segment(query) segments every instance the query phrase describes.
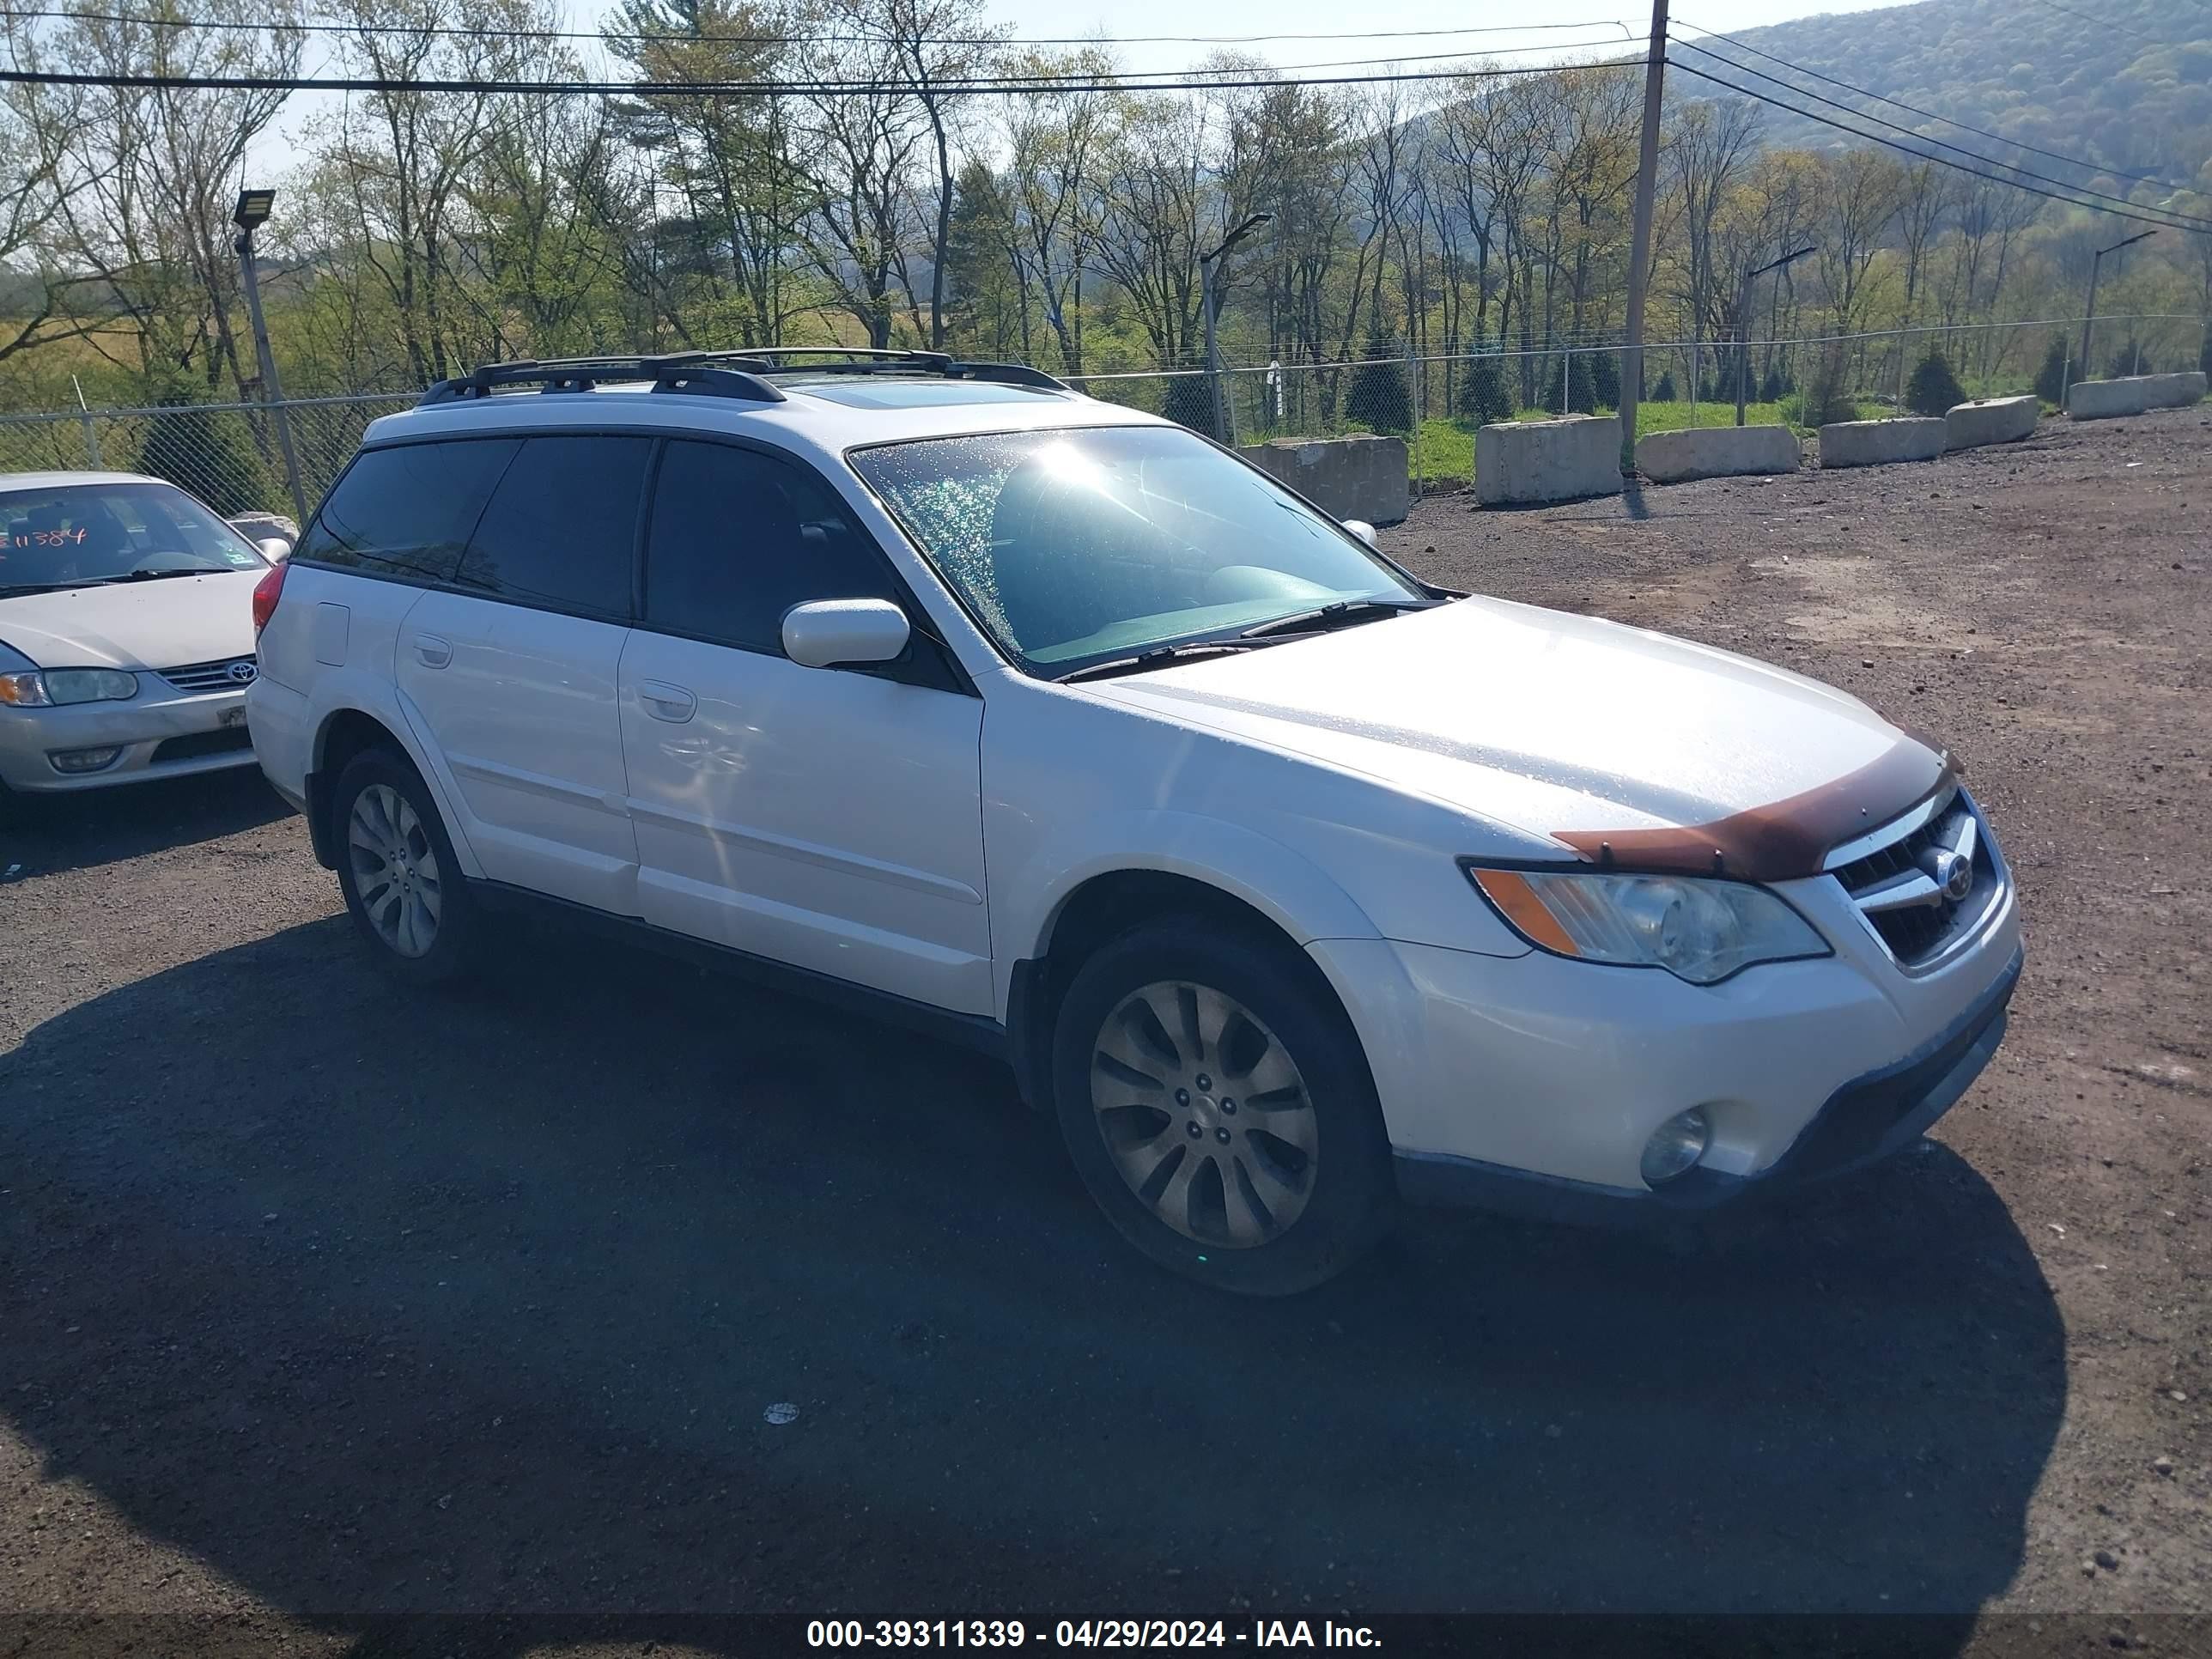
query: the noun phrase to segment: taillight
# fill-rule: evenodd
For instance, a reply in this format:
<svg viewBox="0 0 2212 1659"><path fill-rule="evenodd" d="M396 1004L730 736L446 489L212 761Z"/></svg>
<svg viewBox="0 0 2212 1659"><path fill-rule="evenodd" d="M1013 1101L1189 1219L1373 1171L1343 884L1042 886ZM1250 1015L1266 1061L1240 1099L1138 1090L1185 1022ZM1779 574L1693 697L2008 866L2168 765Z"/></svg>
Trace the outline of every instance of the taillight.
<svg viewBox="0 0 2212 1659"><path fill-rule="evenodd" d="M271 568L258 583L252 598L252 617L257 638L267 624L281 597L289 564L282 562Z"/></svg>

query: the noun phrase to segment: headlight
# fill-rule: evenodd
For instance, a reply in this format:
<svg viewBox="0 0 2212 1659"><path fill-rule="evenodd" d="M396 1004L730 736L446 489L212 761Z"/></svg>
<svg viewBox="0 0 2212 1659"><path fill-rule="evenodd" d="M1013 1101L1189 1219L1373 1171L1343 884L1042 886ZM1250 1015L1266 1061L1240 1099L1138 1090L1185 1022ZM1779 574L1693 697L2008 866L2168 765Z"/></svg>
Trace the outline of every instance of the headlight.
<svg viewBox="0 0 2212 1659"><path fill-rule="evenodd" d="M1494 870L1467 866L1468 874L1510 927L1532 944L1559 955L1611 964L1660 967L1693 984L1712 984L1753 963L1830 955L1826 941L1790 905L1764 888L1738 882L1666 876Z"/></svg>
<svg viewBox="0 0 2212 1659"><path fill-rule="evenodd" d="M139 686L134 673L103 669L65 669L0 674L0 703L21 707L53 706L129 699L136 696Z"/></svg>

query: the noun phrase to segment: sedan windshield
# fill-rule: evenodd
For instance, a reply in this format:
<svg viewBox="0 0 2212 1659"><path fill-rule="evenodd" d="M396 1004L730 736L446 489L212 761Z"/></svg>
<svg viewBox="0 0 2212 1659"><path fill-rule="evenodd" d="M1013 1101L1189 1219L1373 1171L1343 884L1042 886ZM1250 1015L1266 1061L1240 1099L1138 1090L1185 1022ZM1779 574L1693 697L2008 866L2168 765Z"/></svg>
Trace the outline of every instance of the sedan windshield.
<svg viewBox="0 0 2212 1659"><path fill-rule="evenodd" d="M167 484L150 482L71 485L0 492L0 593L266 568L266 561L241 535L189 495Z"/></svg>
<svg viewBox="0 0 2212 1659"><path fill-rule="evenodd" d="M851 460L966 606L1024 668L1053 677L1182 641L1237 635L1256 625L1333 606L1372 602L1378 615L1428 602L1426 595L1348 533L1256 472L1182 428L1128 426L921 440L857 451Z"/></svg>

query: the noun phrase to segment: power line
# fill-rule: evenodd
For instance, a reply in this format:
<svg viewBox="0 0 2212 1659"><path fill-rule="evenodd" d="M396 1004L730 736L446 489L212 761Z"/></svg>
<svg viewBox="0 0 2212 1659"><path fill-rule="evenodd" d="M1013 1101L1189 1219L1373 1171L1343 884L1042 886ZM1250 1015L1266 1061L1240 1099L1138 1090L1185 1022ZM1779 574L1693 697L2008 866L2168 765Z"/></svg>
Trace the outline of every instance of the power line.
<svg viewBox="0 0 2212 1659"><path fill-rule="evenodd" d="M2097 173L2105 173L2169 189L2191 189L2185 183L2112 167L2045 149L1873 91L1781 58L1735 38L1686 20L1675 21L1708 38L1721 39L1736 49L1774 63L1796 73L2019 149ZM1684 40L1679 44L1694 46L1695 43Z"/></svg>
<svg viewBox="0 0 2212 1659"><path fill-rule="evenodd" d="M375 24L366 28L346 23L246 21L235 20L150 17L49 9L0 8L0 17L31 20L84 21L195 30L313 33L395 35L603 42L618 40L669 45L726 44L757 46L880 43L883 36L845 34L679 33L610 30L591 31L516 28L480 25ZM1313 40L1439 38L1628 27L1613 19L1455 28L1286 33L1243 35L1146 35L1103 40L1094 37L925 36L906 44L963 46L1091 46L1159 44L1231 46Z"/></svg>
<svg viewBox="0 0 2212 1659"><path fill-rule="evenodd" d="M929 91L945 95L1011 96L1034 94L1040 84L995 78L928 82L926 88L907 80L787 82L544 82L474 78L428 79L83 73L0 70L0 83L146 89L416 94L447 93L557 96L663 97L728 96L732 97L822 97ZM1491 78L1556 73L1561 65L1528 65L1387 73L1376 75L1298 77L1239 73L1226 78L1200 70L1173 79L1139 80L1099 79L1074 84L1056 81L1045 83L1052 90L1087 93L1181 92L1385 84ZM1589 69L1641 67L1641 59L1620 59L1571 66Z"/></svg>
<svg viewBox="0 0 2212 1659"><path fill-rule="evenodd" d="M2062 13L2103 28L2107 28L2159 45L2172 44L2106 19L2080 11L2053 0L2037 0L2037 3L2044 5L2049 9Z"/></svg>
<svg viewBox="0 0 2212 1659"><path fill-rule="evenodd" d="M2197 225L2179 222L2130 208L2117 208L2035 187L1912 148L1895 140L1860 129L1669 58L1668 63L1683 72L1826 126L1926 161L2015 188L2023 192L2156 226L2197 234L2212 234Z"/></svg>
<svg viewBox="0 0 2212 1659"><path fill-rule="evenodd" d="M2142 204L2086 185L2077 185L1923 134L1877 115L1857 109L1819 93L1798 87L1689 41L1679 41L1675 44L1755 77L1904 135L1923 144L1933 145L2035 180L2101 201L2133 208ZM2195 226L2212 231L2212 219L2160 208L2150 210L2190 222ZM1923 153L1924 159L1940 161L1944 158Z"/></svg>

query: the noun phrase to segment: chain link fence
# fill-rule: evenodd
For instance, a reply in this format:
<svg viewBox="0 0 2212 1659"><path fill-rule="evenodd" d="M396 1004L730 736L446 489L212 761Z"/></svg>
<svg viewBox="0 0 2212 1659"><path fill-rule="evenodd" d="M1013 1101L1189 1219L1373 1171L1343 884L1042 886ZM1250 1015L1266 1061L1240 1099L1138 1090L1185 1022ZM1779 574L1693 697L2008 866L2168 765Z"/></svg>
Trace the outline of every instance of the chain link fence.
<svg viewBox="0 0 2212 1659"><path fill-rule="evenodd" d="M1740 380L1748 422L1784 424L1804 435L1828 419L1877 418L1904 413L1912 372L1930 349L1940 350L1966 398L2042 392L2055 406L2075 380L2198 368L2205 357L2208 322L2195 314L2162 313L2100 317L2094 325L2086 373L2079 318L1908 328L1844 334L1752 339L1747 351L1735 342L1678 338L1646 343L1638 434L1689 427L1734 424ZM1232 362L1212 376L1201 367L1072 377L1090 396L1167 416L1241 444L1384 431L1406 436L1417 489L1452 489L1472 480L1474 430L1486 421L1616 410L1620 341L1593 337L1464 353L1400 356L1337 363ZM2055 386L2045 375L2054 347L2058 357Z"/></svg>
<svg viewBox="0 0 2212 1659"><path fill-rule="evenodd" d="M276 405L196 404L0 416L0 472L88 470L144 473L175 483L228 518L257 511L295 518L295 497L287 478ZM380 394L289 400L280 407L299 463L301 495L310 511L349 459L370 421L415 404L415 395Z"/></svg>
<svg viewBox="0 0 2212 1659"><path fill-rule="evenodd" d="M1457 354L1407 355L1337 363L1231 362L1213 376L1200 367L1068 378L1092 397L1158 413L1242 443L1391 431L1408 439L1410 474L1418 490L1452 489L1473 478L1475 430L1486 419L1612 410L1619 397L1620 341L1597 337ZM1730 341L1670 340L1647 343L1639 433L1732 423L1740 376L1749 420L1808 430L1826 418L1893 415L1903 408L1912 369L1931 346L1942 349L1964 393L1975 398L2039 390L2056 403L2071 380L2199 368L2206 354L2206 320L2177 313L2098 318L2084 373L2079 318L1753 340L1747 353ZM146 473L177 483L228 518L256 511L294 517L295 498L310 511L343 469L373 419L414 405L416 395L381 393L287 400L283 404L201 404L0 415L0 472L94 469ZM288 427L299 474L296 495L287 477L283 427ZM2054 348L2060 362L2056 398L2045 369Z"/></svg>

